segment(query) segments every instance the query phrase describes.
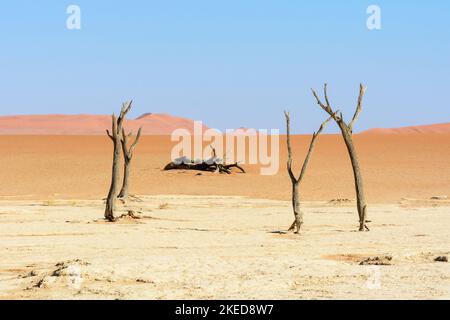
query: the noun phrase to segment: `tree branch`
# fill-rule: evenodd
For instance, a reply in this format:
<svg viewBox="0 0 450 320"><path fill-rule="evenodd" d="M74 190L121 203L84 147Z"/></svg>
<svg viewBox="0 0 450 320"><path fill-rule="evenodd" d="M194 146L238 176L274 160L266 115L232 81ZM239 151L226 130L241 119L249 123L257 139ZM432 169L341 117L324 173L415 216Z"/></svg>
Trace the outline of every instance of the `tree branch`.
<svg viewBox="0 0 450 320"><path fill-rule="evenodd" d="M216 150L211 144L210 147L213 153L213 158L216 158L217 157L216 152Z"/></svg>
<svg viewBox="0 0 450 320"><path fill-rule="evenodd" d="M233 167L235 167L239 169L242 173L246 173L246 171L236 162L237 163L227 165L223 165L223 166L225 169L229 169Z"/></svg>
<svg viewBox="0 0 450 320"><path fill-rule="evenodd" d="M322 102L314 89L311 89L312 92L314 97L316 98L317 103L322 109L328 113L329 113L327 106L325 106Z"/></svg>
<svg viewBox="0 0 450 320"><path fill-rule="evenodd" d="M360 88L358 100L356 109L353 117L348 127L351 132L353 132L353 127L359 115L362 110L362 103L365 92L367 88L362 85L364 84L360 84Z"/></svg>
<svg viewBox="0 0 450 320"><path fill-rule="evenodd" d="M290 177L293 182L298 180L295 177L295 176L292 171L292 152L290 138L290 114L288 111L284 111L285 116L286 120L286 137L288 153L287 167L288 173Z"/></svg>
<svg viewBox="0 0 450 320"><path fill-rule="evenodd" d="M114 139L112 135L110 133L108 129L107 128L106 132L109 138L114 141Z"/></svg>
<svg viewBox="0 0 450 320"><path fill-rule="evenodd" d="M128 139L129 135L127 135L124 128L122 126L122 133L121 140L123 147L124 145L124 149L126 152L124 153L128 153L128 149L127 145L128 143Z"/></svg>
<svg viewBox="0 0 450 320"><path fill-rule="evenodd" d="M329 100L327 92L327 85L325 82L324 87L324 94L326 102L326 105L323 104L323 103L314 89L311 89L314 97L315 97L316 100L318 105L326 112L331 116L332 116L335 121L337 121L339 120L336 116L337 113L332 110Z"/></svg>
<svg viewBox="0 0 450 320"><path fill-rule="evenodd" d="M335 115L336 114L333 114L326 120L322 123L318 130L314 133L312 137L307 155L303 163L303 164L300 175L297 181L301 182L303 178L311 156L315 145L316 139L324 129L328 123Z"/></svg>
<svg viewBox="0 0 450 320"><path fill-rule="evenodd" d="M110 138L114 141L117 137L117 120L115 115L113 112L112 117L112 131L110 134L109 130L106 130L107 133Z"/></svg>
<svg viewBox="0 0 450 320"><path fill-rule="evenodd" d="M127 113L128 113L131 108L132 104L132 99L131 101L123 103L119 118L118 117L117 124L118 134L120 134L122 128L123 122Z"/></svg>
<svg viewBox="0 0 450 320"><path fill-rule="evenodd" d="M134 150L134 149L138 143L141 135L142 127L140 127L138 131L137 135L133 143L130 148L130 154L132 154Z"/></svg>
<svg viewBox="0 0 450 320"><path fill-rule="evenodd" d="M324 95L326 102L327 106L327 110L332 112L330 103L328 98L327 89L327 83L325 83L324 86Z"/></svg>

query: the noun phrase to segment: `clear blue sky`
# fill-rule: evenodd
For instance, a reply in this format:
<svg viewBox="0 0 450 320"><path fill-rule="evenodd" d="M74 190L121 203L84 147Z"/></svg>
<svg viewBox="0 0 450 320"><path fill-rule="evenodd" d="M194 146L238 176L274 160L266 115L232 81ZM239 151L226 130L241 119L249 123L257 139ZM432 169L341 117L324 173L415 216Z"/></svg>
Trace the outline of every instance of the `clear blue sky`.
<svg viewBox="0 0 450 320"><path fill-rule="evenodd" d="M356 101L359 81L368 85L365 108L356 127L357 131L373 127L389 127L450 121L449 87L450 83L450 1L396 1L366 0L272 1L257 0L197 1L153 1L17 0L0 2L0 69L1 115L19 114L76 113L106 114L118 110L122 101L133 98L135 102L132 118L144 112L163 112L204 121L208 126L222 129L242 126L260 128L284 128L283 109L290 109L296 132L312 132L326 115L316 105L309 89L314 87L320 90L323 82L328 82L332 103L351 118ZM382 30L369 31L366 26L366 9L371 3L381 6ZM66 7L75 3L81 7L81 30L67 30L66 25Z"/></svg>

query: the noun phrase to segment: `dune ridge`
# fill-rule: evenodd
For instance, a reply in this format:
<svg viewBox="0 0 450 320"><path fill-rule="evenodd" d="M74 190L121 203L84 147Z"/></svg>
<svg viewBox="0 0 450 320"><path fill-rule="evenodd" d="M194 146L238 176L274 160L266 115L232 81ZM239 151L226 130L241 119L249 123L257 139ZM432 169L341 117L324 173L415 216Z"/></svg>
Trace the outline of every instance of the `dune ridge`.
<svg viewBox="0 0 450 320"><path fill-rule="evenodd" d="M103 135L106 129L109 129L111 125L111 115L101 115L79 114L75 115L53 114L45 115L24 115L0 116L0 135ZM125 126L128 130L136 131L142 126L144 135L170 135L174 130L179 128L186 129L192 133L194 129L194 120L162 113L145 113L134 119L127 119ZM450 122L436 124L413 126L409 126L394 128L373 128L361 132L361 134L445 134L450 133ZM247 132L249 128L241 127L239 132ZM202 130L208 130L207 126L203 125Z"/></svg>
<svg viewBox="0 0 450 320"><path fill-rule="evenodd" d="M414 126L410 126L395 128L376 128L370 129L360 133L367 134L435 134L450 133L450 123L440 123L438 124L424 125Z"/></svg>
<svg viewBox="0 0 450 320"><path fill-rule="evenodd" d="M5 135L101 135L105 134L105 130L111 127L111 115L94 115L82 114L74 115L50 114L48 115L28 115L0 116L0 134ZM131 130L136 132L140 126L144 135L169 135L176 129L181 128L186 129L192 133L194 129L194 121L190 119L159 113L146 113L134 119L127 119L125 126L127 130ZM208 129L203 124L203 130Z"/></svg>

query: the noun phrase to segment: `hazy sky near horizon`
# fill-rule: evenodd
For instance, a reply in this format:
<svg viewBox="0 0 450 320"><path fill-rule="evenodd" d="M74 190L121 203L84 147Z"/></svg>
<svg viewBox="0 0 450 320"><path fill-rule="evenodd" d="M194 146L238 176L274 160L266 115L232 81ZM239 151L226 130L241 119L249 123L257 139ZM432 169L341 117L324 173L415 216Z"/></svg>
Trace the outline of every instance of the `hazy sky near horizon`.
<svg viewBox="0 0 450 320"><path fill-rule="evenodd" d="M276 1L255 0L201 1L157 1L17 0L0 3L1 115L62 113L67 114L107 114L120 109L121 102L134 98L134 108L130 116L135 117L145 112L166 113L204 121L206 125L220 129L244 127L284 129L283 109L291 110L293 131L304 133L313 131L326 116L315 103L310 91L311 86L321 91L323 83L327 81L332 104L349 118L353 115L360 81L368 86L363 112L355 128L358 132L373 127L391 127L442 122L450 122L450 107L447 95L450 82L450 0L415 1L356 0ZM81 7L81 30L66 29L67 8L71 3ZM373 4L381 7L381 30L367 30L367 6ZM328 132L337 132L332 125Z"/></svg>

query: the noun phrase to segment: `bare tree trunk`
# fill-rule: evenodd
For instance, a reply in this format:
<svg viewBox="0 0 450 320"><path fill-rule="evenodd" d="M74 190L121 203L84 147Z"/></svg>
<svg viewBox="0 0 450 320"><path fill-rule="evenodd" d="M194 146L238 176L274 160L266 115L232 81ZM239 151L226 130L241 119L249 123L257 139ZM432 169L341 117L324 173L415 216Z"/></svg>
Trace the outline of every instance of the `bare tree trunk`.
<svg viewBox="0 0 450 320"><path fill-rule="evenodd" d="M325 122L323 122L317 132L314 133L312 137L307 155L303 163L300 174L298 178L295 177L292 170L292 151L290 139L290 116L289 112L285 111L286 123L286 136L288 153L287 168L288 173L292 183L292 205L294 213L294 221L290 227L289 227L288 231L294 231L297 235L300 231L301 227L303 223L303 214L300 208L300 193L299 188L304 176L315 145L316 139L323 130L328 122L332 119L331 115Z"/></svg>
<svg viewBox="0 0 450 320"><path fill-rule="evenodd" d="M133 156L134 149L138 143L141 133L142 128L140 128L138 132L135 140L128 150L128 139L131 135L131 133L126 136L124 129L122 131L122 138L121 142L122 146L122 150L124 157L124 173L123 184L120 192L118 197L125 199L128 197L129 181L130 172L130 168Z"/></svg>
<svg viewBox="0 0 450 320"><path fill-rule="evenodd" d="M353 142L352 135L344 125L343 127L342 122L339 126L341 130L344 141L346 145L353 169L354 177L355 188L357 200L357 208L359 219L359 231L363 231L367 228L366 223L367 218L366 213L366 205L363 184L363 180L356 151Z"/></svg>
<svg viewBox="0 0 450 320"><path fill-rule="evenodd" d="M331 116L338 125L347 148L351 162L354 175L355 188L357 200L357 208L359 219L359 231L370 230L366 224L367 218L367 206L365 200L362 175L352 137L353 133L353 126L357 119L362 109L362 102L366 89L361 83L360 90L356 109L350 124L345 123L343 119L342 113L334 112L331 107L327 93L327 86L325 83L324 88L325 104L321 101L316 92L312 90L313 94L316 99L319 106Z"/></svg>
<svg viewBox="0 0 450 320"><path fill-rule="evenodd" d="M124 199L128 198L129 181L130 167L130 161L125 160L124 163L124 174L122 187L119 193L118 198L120 198Z"/></svg>
<svg viewBox="0 0 450 320"><path fill-rule="evenodd" d="M110 187L106 201L105 211L104 215L105 219L111 222L115 221L115 215L114 217L115 208L115 204L117 196L117 189L118 181L120 177L119 169L121 150L121 141L123 122L126 115L129 110L130 110L132 102L123 103L119 119L113 113L112 118L112 129L111 133L107 129L107 134L112 141L114 146L113 153L112 178Z"/></svg>
<svg viewBox="0 0 450 320"><path fill-rule="evenodd" d="M294 214L295 222L294 220L295 229L295 233L299 233L302 225L303 223L303 215L300 209L299 185L299 182L296 182L292 184L292 203Z"/></svg>
<svg viewBox="0 0 450 320"><path fill-rule="evenodd" d="M105 215L104 213L105 218L109 221L114 221L115 203L117 192L117 185L119 178L119 173L120 151L120 140L116 139L113 143L114 144L113 159L112 174L112 178L110 187L106 202Z"/></svg>

